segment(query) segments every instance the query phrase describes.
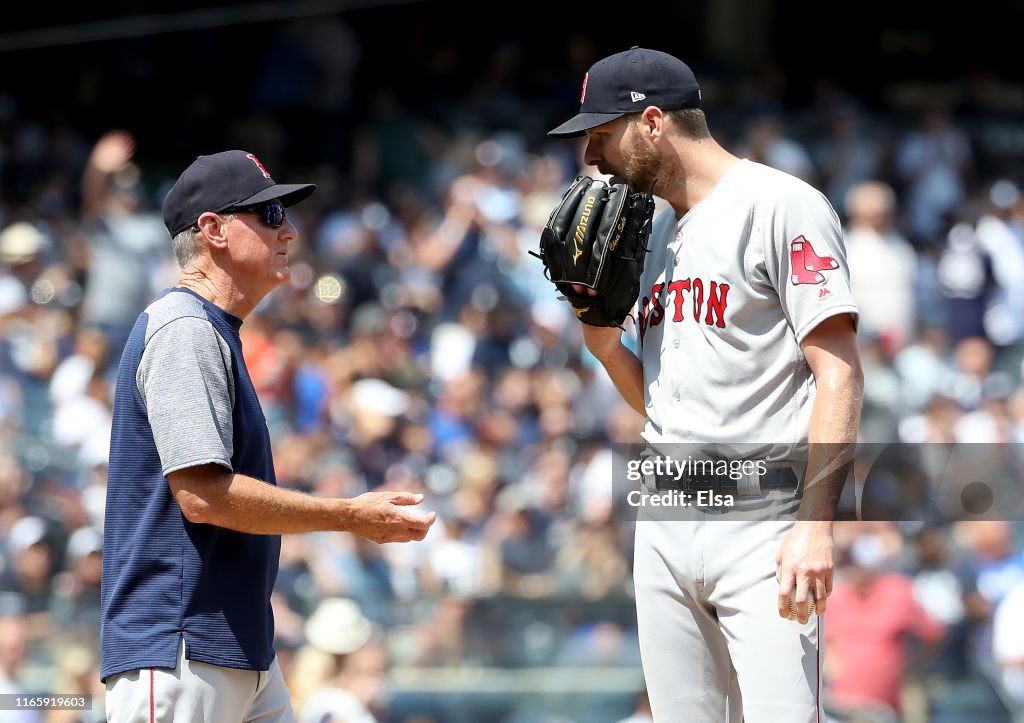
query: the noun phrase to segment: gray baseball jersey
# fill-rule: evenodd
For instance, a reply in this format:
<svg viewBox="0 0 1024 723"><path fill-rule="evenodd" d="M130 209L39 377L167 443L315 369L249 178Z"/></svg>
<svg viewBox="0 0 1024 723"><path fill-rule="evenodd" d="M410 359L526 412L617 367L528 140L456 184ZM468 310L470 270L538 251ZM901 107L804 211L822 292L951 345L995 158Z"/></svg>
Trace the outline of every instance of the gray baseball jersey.
<svg viewBox="0 0 1024 723"><path fill-rule="evenodd" d="M644 437L651 443L765 443L759 459L776 460L803 459L815 385L799 344L821 320L840 313L858 314L851 294L839 219L823 195L800 179L745 159L734 166L703 200L677 221L671 210L660 214L654 223L641 284L638 316L648 421Z"/></svg>
<svg viewBox="0 0 1024 723"><path fill-rule="evenodd" d="M721 453L723 446L745 450L746 458L778 463L805 460L815 383L799 344L822 320L843 312L858 317L851 293L839 220L825 197L802 180L746 159L734 165L704 198L679 220L670 209L655 220L641 284L638 318L648 420L644 436L651 447L665 449L675 444ZM634 567L640 646L654 720L733 721L751 723L820 721L820 618L812 615L805 625L778 616L775 557L793 521L717 519L695 510L658 520L641 511L637 522Z"/></svg>

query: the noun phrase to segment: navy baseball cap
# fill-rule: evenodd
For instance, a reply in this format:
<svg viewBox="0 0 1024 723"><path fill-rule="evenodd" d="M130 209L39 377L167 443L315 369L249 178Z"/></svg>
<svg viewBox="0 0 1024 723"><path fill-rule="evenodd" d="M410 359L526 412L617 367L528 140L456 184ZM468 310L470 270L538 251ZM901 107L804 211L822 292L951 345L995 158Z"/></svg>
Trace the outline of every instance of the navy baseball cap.
<svg viewBox="0 0 1024 723"><path fill-rule="evenodd" d="M237 206L251 206L279 198L286 207L302 201L315 191L316 184L277 184L256 156L243 150L230 150L214 154L198 156L180 176L165 197L162 208L163 221L172 238L195 224L202 213L209 212L218 213Z"/></svg>
<svg viewBox="0 0 1024 723"><path fill-rule="evenodd" d="M584 135L586 131L629 113L641 111L651 105L667 110L700 107L701 101L700 89L692 70L684 63L668 53L634 46L628 50L607 57L593 64L584 76L579 114L549 132L550 137L572 138Z"/></svg>

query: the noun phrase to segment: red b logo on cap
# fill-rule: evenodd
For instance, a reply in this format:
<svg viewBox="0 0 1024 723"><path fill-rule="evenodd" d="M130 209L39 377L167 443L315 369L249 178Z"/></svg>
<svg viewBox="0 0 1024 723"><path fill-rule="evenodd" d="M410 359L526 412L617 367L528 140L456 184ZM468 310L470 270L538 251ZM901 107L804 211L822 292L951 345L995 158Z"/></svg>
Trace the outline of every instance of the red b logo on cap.
<svg viewBox="0 0 1024 723"><path fill-rule="evenodd" d="M259 160L254 154L250 153L246 157L252 160L266 178L271 178L270 174Z"/></svg>

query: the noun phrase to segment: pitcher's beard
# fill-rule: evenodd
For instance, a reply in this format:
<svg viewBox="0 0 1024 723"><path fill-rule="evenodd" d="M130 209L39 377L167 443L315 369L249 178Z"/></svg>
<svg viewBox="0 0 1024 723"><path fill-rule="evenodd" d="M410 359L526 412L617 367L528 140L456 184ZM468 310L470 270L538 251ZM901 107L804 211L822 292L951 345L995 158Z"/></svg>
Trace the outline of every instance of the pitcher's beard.
<svg viewBox="0 0 1024 723"><path fill-rule="evenodd" d="M654 145L647 139L635 136L629 153L625 155L623 174L627 184L633 191L650 191L661 170L661 159Z"/></svg>

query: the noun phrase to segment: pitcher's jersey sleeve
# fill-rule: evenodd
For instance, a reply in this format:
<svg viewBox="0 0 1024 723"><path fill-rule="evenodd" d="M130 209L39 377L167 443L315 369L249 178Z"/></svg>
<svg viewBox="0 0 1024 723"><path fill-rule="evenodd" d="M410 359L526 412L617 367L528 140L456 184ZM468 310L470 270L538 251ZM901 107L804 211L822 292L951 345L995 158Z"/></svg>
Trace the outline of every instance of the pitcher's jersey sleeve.
<svg viewBox="0 0 1024 723"><path fill-rule="evenodd" d="M850 287L850 275L840 221L827 199L819 191L794 178L792 183L782 184L765 227L771 231L762 237L767 271L778 293L781 305L799 344L824 319L842 313L849 313L856 328L858 321L858 311Z"/></svg>

